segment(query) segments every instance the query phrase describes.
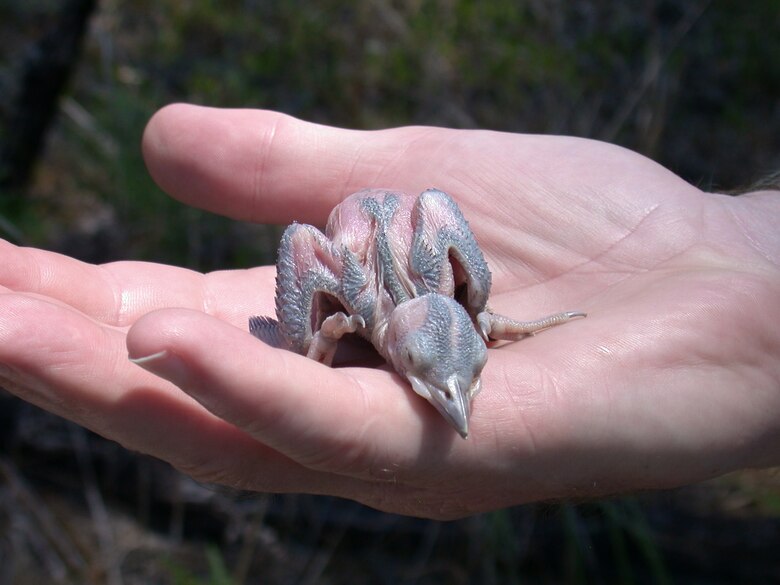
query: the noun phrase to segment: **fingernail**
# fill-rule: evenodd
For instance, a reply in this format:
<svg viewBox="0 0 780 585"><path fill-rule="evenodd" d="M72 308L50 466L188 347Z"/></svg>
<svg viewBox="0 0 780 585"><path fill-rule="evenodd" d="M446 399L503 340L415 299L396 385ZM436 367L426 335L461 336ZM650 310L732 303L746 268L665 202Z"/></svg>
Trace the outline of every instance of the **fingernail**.
<svg viewBox="0 0 780 585"><path fill-rule="evenodd" d="M158 360L165 358L168 354L168 350L162 350L150 355L138 357L136 358L128 356L129 360L135 364L143 366L148 363L153 361Z"/></svg>
<svg viewBox="0 0 780 585"><path fill-rule="evenodd" d="M188 370L178 356L167 350L163 350L149 355L137 357L133 357L127 356L129 360L146 370L154 374L164 378L178 385L186 383L188 379Z"/></svg>

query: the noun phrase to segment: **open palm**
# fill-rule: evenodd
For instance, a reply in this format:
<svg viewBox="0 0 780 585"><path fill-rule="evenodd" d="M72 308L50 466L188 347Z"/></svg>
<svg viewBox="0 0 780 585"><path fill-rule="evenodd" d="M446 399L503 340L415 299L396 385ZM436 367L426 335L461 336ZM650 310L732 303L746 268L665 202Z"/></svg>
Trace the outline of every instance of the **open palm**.
<svg viewBox="0 0 780 585"><path fill-rule="evenodd" d="M434 186L454 196L475 233L494 275L490 306L497 312L524 320L565 309L587 310L589 317L516 343L491 348L480 395L474 402L469 440L462 440L388 368L350 367L331 369L297 355L265 346L245 331L248 315L273 313L274 267L201 274L179 268L136 262L91 266L48 252L0 244L0 381L15 394L133 448L160 457L198 479L251 490L341 495L388 511L447 518L527 501L680 485L743 467L780 464L780 250L778 193L766 192L735 198L704 193L647 159L614 146L580 139L424 128L356 132L308 124L275 113L172 106L157 114L147 130L143 147L151 173L162 187L182 201L241 220L286 223L294 220L322 225L330 210L346 195L368 186L419 192Z"/></svg>

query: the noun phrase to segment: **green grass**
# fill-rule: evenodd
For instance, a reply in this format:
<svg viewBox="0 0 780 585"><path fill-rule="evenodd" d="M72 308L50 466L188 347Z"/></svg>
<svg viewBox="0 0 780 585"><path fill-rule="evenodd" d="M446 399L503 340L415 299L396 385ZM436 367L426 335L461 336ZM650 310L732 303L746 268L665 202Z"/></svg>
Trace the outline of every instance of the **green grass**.
<svg viewBox="0 0 780 585"><path fill-rule="evenodd" d="M217 546L212 545L205 548L205 556L207 571L205 576L198 575L188 568L170 559L166 560L162 563L172 580L173 585L239 585L231 576L226 566L221 552Z"/></svg>

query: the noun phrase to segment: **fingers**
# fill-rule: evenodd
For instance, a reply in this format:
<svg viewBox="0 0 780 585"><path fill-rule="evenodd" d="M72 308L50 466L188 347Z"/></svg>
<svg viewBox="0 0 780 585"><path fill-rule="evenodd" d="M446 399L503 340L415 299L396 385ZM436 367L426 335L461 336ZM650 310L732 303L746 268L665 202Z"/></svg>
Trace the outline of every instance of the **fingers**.
<svg viewBox="0 0 780 585"><path fill-rule="evenodd" d="M182 268L142 262L117 262L99 266L92 265L55 253L29 248L18 247L0 239L0 286L12 291L30 293L47 297L68 305L95 320L116 327L127 327L143 314L153 310L169 306L183 307L203 311L244 328L250 314L273 314L274 269L267 266L246 271L223 271L205 275Z"/></svg>
<svg viewBox="0 0 780 585"><path fill-rule="evenodd" d="M149 314L138 321L129 332L127 341L130 357L139 358L143 367L173 382L190 394L214 414L232 423L257 439L307 467L366 478L371 478L378 468L390 461L400 466L420 454L420 434L424 423L451 436L443 422L428 420L436 413L414 397L387 372L378 370L332 369L293 353L270 348L242 331L193 311L166 310Z"/></svg>
<svg viewBox="0 0 780 585"><path fill-rule="evenodd" d="M564 193L553 211L574 222L595 193L623 190L627 167L634 167L642 157L609 145L573 138L532 136L423 127L406 127L375 131L353 131L309 123L279 113L260 110L228 110L177 104L161 109L149 122L143 138L143 153L150 172L159 185L175 198L190 204L238 219L285 224L295 220L322 225L331 209L345 196L366 187L403 189L415 193L434 186L449 192L461 203L483 209L488 196L503 214L517 215L512 202L519 195L549 204ZM599 172L595 182L606 182L603 189L593 184L584 202L572 201L572 194L581 191L584 177L594 183L594 164L600 169L610 165L608 172ZM646 174L655 177L661 167L644 164ZM496 209L489 214L495 219Z"/></svg>
<svg viewBox="0 0 780 585"><path fill-rule="evenodd" d="M346 480L308 470L261 444L228 423L212 415L173 385L139 368L128 360L124 335L119 331L103 328L73 311L36 299L11 293L0 295L0 384L20 397L88 428L129 448L159 457L201 480L218 482L241 488L279 492L311 489L316 493L337 493L344 490Z"/></svg>
<svg viewBox="0 0 780 585"><path fill-rule="evenodd" d="M142 148L151 174L161 187L181 201L234 218L259 222L288 223L292 220L322 225L333 207L346 196L365 187L398 189L418 193L433 186L444 190L455 198L487 250L510 260L529 247L539 248L538 257L525 262L540 267L543 277L548 278L551 257L554 261L562 248L586 255L597 254L615 243L604 236L602 226L619 241L661 203L676 204L702 193L652 161L622 148L586 139L416 127L371 131L346 130L309 123L275 112L255 110L225 110L178 104L160 110L147 125ZM507 241L517 241L520 248L507 250ZM551 265L564 271L572 262ZM523 239L517 238L517 228L523 231Z"/></svg>
<svg viewBox="0 0 780 585"><path fill-rule="evenodd" d="M145 132L143 143L144 156L150 172L157 183L172 196L186 203L238 219L272 223L289 223L292 219L322 225L330 211L344 196L368 186L406 189L419 192L431 186L441 169L432 157L432 149L427 149L427 159L421 159L419 153L429 136L447 134L445 130L425 128L406 128L369 132L346 130L309 123L275 112L255 110L224 110L177 104L163 109L152 118Z"/></svg>

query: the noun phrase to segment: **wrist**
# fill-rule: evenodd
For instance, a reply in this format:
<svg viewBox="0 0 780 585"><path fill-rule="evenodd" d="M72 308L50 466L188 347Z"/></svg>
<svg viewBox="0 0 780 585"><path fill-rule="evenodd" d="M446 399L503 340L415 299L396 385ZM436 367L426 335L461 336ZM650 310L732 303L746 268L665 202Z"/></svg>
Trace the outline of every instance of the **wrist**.
<svg viewBox="0 0 780 585"><path fill-rule="evenodd" d="M756 383L756 391L767 390L776 409L768 411L763 429L757 429L755 449L752 453L750 466L767 467L780 465L780 332L776 326L780 315L780 229L780 173L761 184L762 189L750 192L731 198L736 211L734 216L746 246L752 254L753 265L761 267L755 277L763 283L766 294L757 295L755 305L751 310L763 315L764 330L754 331L752 343L756 345L757 370L765 381Z"/></svg>

